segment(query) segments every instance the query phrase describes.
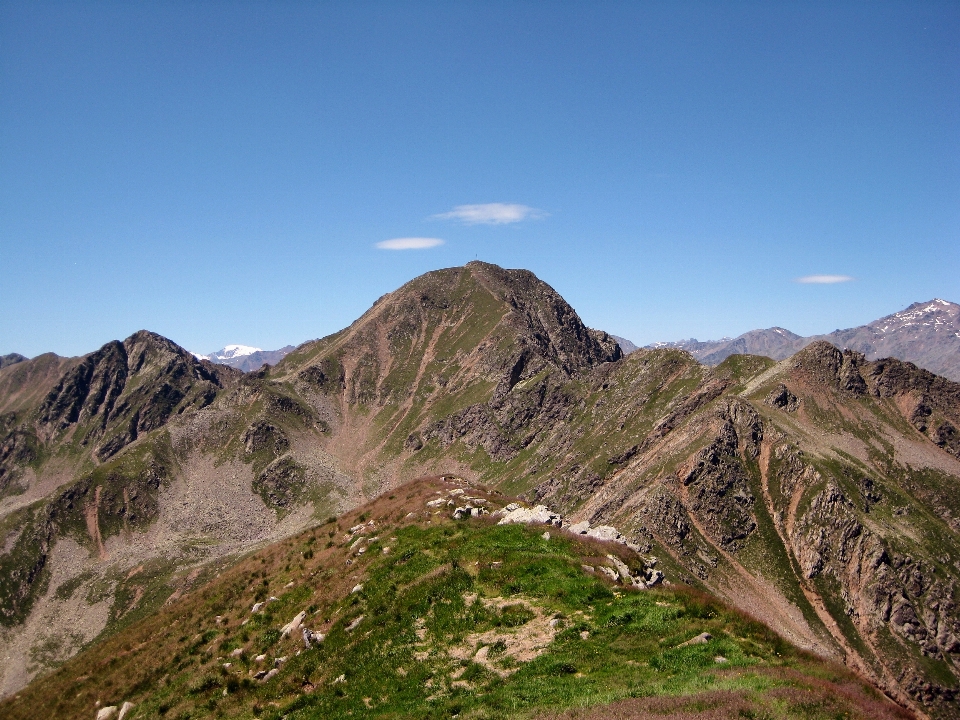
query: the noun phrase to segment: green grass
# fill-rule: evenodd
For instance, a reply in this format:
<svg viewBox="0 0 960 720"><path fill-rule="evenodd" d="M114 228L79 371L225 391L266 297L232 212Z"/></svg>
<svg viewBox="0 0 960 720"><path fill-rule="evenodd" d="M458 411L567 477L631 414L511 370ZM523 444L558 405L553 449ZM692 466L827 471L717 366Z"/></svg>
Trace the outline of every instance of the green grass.
<svg viewBox="0 0 960 720"><path fill-rule="evenodd" d="M620 546L605 545L556 532L547 541L541 528L498 526L485 520L454 522L445 513L398 524L410 507L422 510L426 499L435 496L427 482L405 488L406 504L384 510L375 504L276 544L224 570L207 568L208 585L148 618L127 610L111 619L116 635L74 658L0 708L3 717L87 717L95 697L108 702L134 701L140 718L370 718L525 717L548 710L586 708L631 698L691 696L714 690L732 691L760 707L781 707L772 690L796 686L796 680L774 678L776 673L790 671L808 678L814 671L834 681L851 682L844 671L818 662L797 651L764 626L687 587L672 587L640 592L613 585L581 566L603 564L607 552L615 552L636 569L644 561ZM299 637L281 638L279 628L301 610L308 610L307 627L327 631L326 642L305 651ZM169 568L157 564L123 581L117 597L130 599L140 586L147 590L168 577ZM365 554L357 555L343 529L370 518L377 522ZM275 679L260 684L252 675L286 656ZM540 652L518 656L517 637L539 638ZM833 718L825 712L796 713L791 710L776 717ZM251 603L276 596L259 614L250 614ZM708 643L683 645L702 631L714 636ZM486 645L486 659L474 653ZM263 652L266 664L254 659Z"/></svg>

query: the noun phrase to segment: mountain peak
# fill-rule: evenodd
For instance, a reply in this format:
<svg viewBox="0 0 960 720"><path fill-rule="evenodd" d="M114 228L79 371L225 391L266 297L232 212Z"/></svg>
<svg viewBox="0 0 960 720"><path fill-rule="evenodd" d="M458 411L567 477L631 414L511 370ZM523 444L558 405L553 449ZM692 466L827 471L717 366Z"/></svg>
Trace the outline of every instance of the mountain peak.
<svg viewBox="0 0 960 720"><path fill-rule="evenodd" d="M587 328L572 307L557 292L530 271L508 269L475 260L465 266L435 270L418 277L379 299L364 315L342 332L303 347L292 359L297 371L334 359L344 370L344 388L349 401L388 403L426 391L450 395L457 389L476 382L491 383L501 394L523 380L551 367L568 378L599 364L619 359L623 354L615 340L606 333Z"/></svg>

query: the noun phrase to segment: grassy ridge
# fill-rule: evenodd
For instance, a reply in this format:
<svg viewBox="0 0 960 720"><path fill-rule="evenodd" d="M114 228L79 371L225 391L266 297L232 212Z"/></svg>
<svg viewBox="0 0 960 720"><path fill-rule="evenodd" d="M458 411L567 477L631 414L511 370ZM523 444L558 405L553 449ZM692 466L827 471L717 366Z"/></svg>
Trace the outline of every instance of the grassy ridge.
<svg viewBox="0 0 960 720"><path fill-rule="evenodd" d="M822 718L883 716L863 709L875 705L892 718L899 711L844 671L802 654L765 627L696 592L679 586L639 592L621 587L582 566L601 567L612 552L635 569L644 561L621 546L588 541L556 531L546 540L543 527L499 526L484 520L452 521L447 508L431 512L424 502L451 488L436 481L420 481L354 512L250 556L203 587L77 657L0 706L0 718L87 718L95 714L95 704L137 703L137 717L189 719L202 717L285 718L371 717L376 718L525 717L541 711L600 706L626 699L724 692L755 711L754 717ZM323 643L306 651L300 637L281 638L279 628L300 611L307 611L306 626L327 634ZM852 700L823 690L837 683L857 687ZM272 668L279 657L287 658L272 679L260 683L253 673ZM683 645L704 631L714 636L707 643ZM260 613L251 614L251 604L273 597ZM347 527L373 521L351 535Z"/></svg>

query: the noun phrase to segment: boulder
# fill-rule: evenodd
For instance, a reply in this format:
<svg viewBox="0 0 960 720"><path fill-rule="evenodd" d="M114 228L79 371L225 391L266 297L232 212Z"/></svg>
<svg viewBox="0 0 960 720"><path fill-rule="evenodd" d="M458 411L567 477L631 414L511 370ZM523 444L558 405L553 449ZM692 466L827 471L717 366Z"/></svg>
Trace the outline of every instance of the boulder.
<svg viewBox="0 0 960 720"><path fill-rule="evenodd" d="M678 647L682 647L701 644L705 644L709 642L713 637L710 633L704 632L685 642L680 644Z"/></svg>
<svg viewBox="0 0 960 720"><path fill-rule="evenodd" d="M302 630L302 634L304 642L306 648L310 648L312 643L316 643L318 644L323 642L325 638L324 634L310 630L304 627Z"/></svg>
<svg viewBox="0 0 960 720"><path fill-rule="evenodd" d="M615 527L603 525L588 529L585 534L590 537L603 541L619 541L623 538L621 534Z"/></svg>
<svg viewBox="0 0 960 720"><path fill-rule="evenodd" d="M599 570L609 577L616 583L619 579L619 574L613 569L609 567L605 566L600 566Z"/></svg>
<svg viewBox="0 0 960 720"><path fill-rule="evenodd" d="M568 529L571 533L582 535L586 535L590 529L590 525L589 522L584 520L569 526Z"/></svg>
<svg viewBox="0 0 960 720"><path fill-rule="evenodd" d="M118 715L117 720L124 720L129 717L132 713L134 708L134 704L126 700L121 707Z"/></svg>
<svg viewBox="0 0 960 720"><path fill-rule="evenodd" d="M286 625L281 628L281 637L286 637L300 628L302 622L306 616L306 611L301 611Z"/></svg>
<svg viewBox="0 0 960 720"><path fill-rule="evenodd" d="M497 525L516 524L545 524L554 525L559 527L562 523L562 517L545 506L539 504L533 508L525 508L519 507L504 514Z"/></svg>
<svg viewBox="0 0 960 720"><path fill-rule="evenodd" d="M116 720L119 710L117 706L109 706L100 709L96 716L96 720Z"/></svg>
<svg viewBox="0 0 960 720"><path fill-rule="evenodd" d="M633 577L628 566L622 561L614 555L608 555L607 557L613 565L617 572L621 581L624 585L633 586L642 589L646 589L646 585L641 579Z"/></svg>
<svg viewBox="0 0 960 720"><path fill-rule="evenodd" d="M345 629L347 632L351 632L357 628L364 618L364 615L360 615L349 624Z"/></svg>

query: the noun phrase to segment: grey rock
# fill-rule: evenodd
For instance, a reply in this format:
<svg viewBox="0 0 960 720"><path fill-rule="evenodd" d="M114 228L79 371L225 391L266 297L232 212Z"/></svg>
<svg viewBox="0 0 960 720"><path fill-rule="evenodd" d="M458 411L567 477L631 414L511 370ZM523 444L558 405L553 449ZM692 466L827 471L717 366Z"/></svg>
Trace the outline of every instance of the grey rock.
<svg viewBox="0 0 960 720"><path fill-rule="evenodd" d="M605 525L591 528L585 533L588 537L592 537L604 541L619 541L623 537L615 527Z"/></svg>
<svg viewBox="0 0 960 720"><path fill-rule="evenodd" d="M345 629L347 632L351 632L357 628L363 620L365 616L364 615L360 615L349 624Z"/></svg>
<svg viewBox="0 0 960 720"><path fill-rule="evenodd" d="M545 506L538 505L533 508L524 508L520 507L508 512L498 522L499 525L513 524L547 524L560 526L562 518L559 514L555 513Z"/></svg>
<svg viewBox="0 0 960 720"><path fill-rule="evenodd" d="M685 642L680 644L678 647L682 647L701 644L705 644L709 642L713 637L710 633L704 632Z"/></svg>
<svg viewBox="0 0 960 720"><path fill-rule="evenodd" d="M302 630L302 635L305 646L309 649L314 643L321 644L325 639L325 635L322 633L310 630L304 627Z"/></svg>
<svg viewBox="0 0 960 720"><path fill-rule="evenodd" d="M306 611L301 611L287 624L281 628L281 637L286 637L300 628L302 622L306 616Z"/></svg>

